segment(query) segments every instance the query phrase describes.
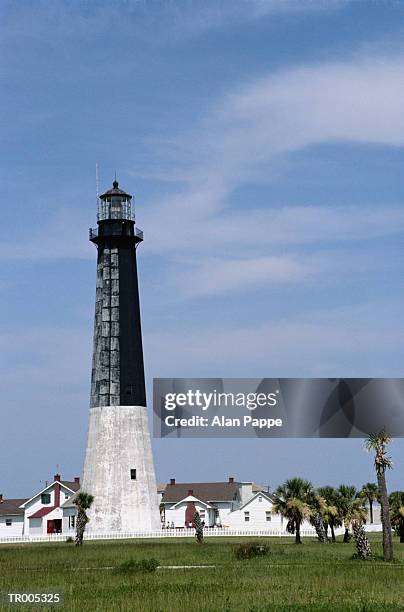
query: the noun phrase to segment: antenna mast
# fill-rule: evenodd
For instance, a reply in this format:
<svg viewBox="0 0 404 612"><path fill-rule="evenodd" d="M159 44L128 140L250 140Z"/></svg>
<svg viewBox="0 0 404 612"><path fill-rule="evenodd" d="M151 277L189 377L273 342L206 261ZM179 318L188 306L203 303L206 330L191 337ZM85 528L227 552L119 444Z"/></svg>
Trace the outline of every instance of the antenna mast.
<svg viewBox="0 0 404 612"><path fill-rule="evenodd" d="M96 198L97 204L98 206L99 196L99 165L97 161L96 164Z"/></svg>

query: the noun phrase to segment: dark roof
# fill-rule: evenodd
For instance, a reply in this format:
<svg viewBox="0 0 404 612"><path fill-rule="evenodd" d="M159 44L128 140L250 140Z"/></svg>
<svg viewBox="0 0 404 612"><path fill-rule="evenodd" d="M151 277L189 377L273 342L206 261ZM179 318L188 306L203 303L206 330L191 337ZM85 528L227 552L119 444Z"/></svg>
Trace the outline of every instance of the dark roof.
<svg viewBox="0 0 404 612"><path fill-rule="evenodd" d="M7 499L3 500L0 504L0 516L9 515L24 515L24 509L18 507L22 504L28 500L24 498L25 499Z"/></svg>
<svg viewBox="0 0 404 612"><path fill-rule="evenodd" d="M238 490L238 483L220 482L215 483L188 483L168 484L163 495L162 502L168 502L175 503L183 499L188 496L188 491L193 490L193 496L205 502L222 501L229 501L233 500L235 495Z"/></svg>
<svg viewBox="0 0 404 612"><path fill-rule="evenodd" d="M118 181L115 180L113 183L113 188L100 195L100 199L105 199L111 196L120 196L129 199L133 198L132 197L131 195L118 188Z"/></svg>
<svg viewBox="0 0 404 612"><path fill-rule="evenodd" d="M57 508L57 506L53 506L49 507L43 507L41 508L33 514L28 517L29 518L40 518L48 514Z"/></svg>
<svg viewBox="0 0 404 612"><path fill-rule="evenodd" d="M74 481L60 481L62 485L63 485L76 492L80 489L80 483L78 483Z"/></svg>
<svg viewBox="0 0 404 612"><path fill-rule="evenodd" d="M264 487L255 483L252 483L252 492L255 493L259 491L265 491Z"/></svg>

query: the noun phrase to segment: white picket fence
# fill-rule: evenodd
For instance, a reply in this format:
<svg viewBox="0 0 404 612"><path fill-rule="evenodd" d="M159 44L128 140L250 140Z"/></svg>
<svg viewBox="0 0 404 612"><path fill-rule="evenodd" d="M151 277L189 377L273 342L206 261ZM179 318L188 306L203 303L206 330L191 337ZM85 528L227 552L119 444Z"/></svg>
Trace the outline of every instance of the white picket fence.
<svg viewBox="0 0 404 612"><path fill-rule="evenodd" d="M120 540L125 539L174 538L195 537L195 529L168 529L151 531L95 533L87 532L84 536L84 540ZM282 530L273 529L271 530L247 530L223 528L204 529L204 537L239 537L243 536L266 537L290 537L290 534ZM4 537L0 537L0 544L19 543L46 542L65 542L68 537L74 537L74 532L62 534L27 535ZM308 529L301 532L302 537L315 537L315 529Z"/></svg>
<svg viewBox="0 0 404 612"><path fill-rule="evenodd" d="M195 537L195 529L167 529L151 531L94 533L90 532L85 533L84 539L89 540L120 540L127 539L174 538ZM248 529L213 528L204 530L204 537L295 537L284 530L276 529L267 529L263 530L255 529ZM68 537L74 537L74 532L69 533L40 535L25 535L5 537L0 536L0 544L46 542L65 542ZM383 527L379 524L365 525L366 532L380 532ZM302 537L316 537L316 533L314 529L304 529L300 532ZM342 527L335 530L336 535L341 535L344 531Z"/></svg>

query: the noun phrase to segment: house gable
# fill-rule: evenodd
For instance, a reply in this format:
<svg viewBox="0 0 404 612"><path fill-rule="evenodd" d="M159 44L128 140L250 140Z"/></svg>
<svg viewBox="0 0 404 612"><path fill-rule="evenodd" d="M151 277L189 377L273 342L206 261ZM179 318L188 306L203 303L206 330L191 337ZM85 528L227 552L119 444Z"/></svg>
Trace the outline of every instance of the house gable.
<svg viewBox="0 0 404 612"><path fill-rule="evenodd" d="M190 503L196 503L201 506L207 509L211 509L213 507L212 506L199 499L192 495L189 495L175 504L171 506L174 510L182 506L183 505Z"/></svg>
<svg viewBox="0 0 404 612"><path fill-rule="evenodd" d="M264 503L272 508L273 504L275 503L276 499L274 496L263 491L259 491L252 496L246 503L239 508L239 510L243 510L247 508L249 505L258 503ZM261 502L259 500L261 497Z"/></svg>
<svg viewBox="0 0 404 612"><path fill-rule="evenodd" d="M20 507L25 509L30 506L39 501L39 498L45 493L49 493L54 491L55 482L59 481L54 481L48 485L32 497L20 505ZM65 484L63 482L59 482L61 488L61 492L69 493L69 497L76 492L71 489Z"/></svg>

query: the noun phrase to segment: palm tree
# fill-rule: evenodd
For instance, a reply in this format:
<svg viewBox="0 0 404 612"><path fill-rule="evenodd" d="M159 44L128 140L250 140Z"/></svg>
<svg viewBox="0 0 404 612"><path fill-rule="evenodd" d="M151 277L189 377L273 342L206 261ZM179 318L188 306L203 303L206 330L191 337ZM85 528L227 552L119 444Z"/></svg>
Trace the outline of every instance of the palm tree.
<svg viewBox="0 0 404 612"><path fill-rule="evenodd" d="M363 521L356 519L352 520L352 526L358 557L364 560L370 559L372 556L370 545L365 531Z"/></svg>
<svg viewBox="0 0 404 612"><path fill-rule="evenodd" d="M389 500L391 521L393 526L396 533L400 539L400 543L404 543L404 491L397 491L389 494Z"/></svg>
<svg viewBox="0 0 404 612"><path fill-rule="evenodd" d="M327 534L328 530L330 526L331 535L331 539L334 544L336 540L335 535L335 528L341 525L341 521L338 514L337 501L338 494L336 489L331 486L324 486L317 489L318 495L324 500L323 519Z"/></svg>
<svg viewBox="0 0 404 612"><path fill-rule="evenodd" d="M312 511L310 507L310 503L313 493L313 486L309 481L299 478L293 478L286 481L284 484L280 485L276 491L277 500L274 505L274 511L280 514L288 520L287 529L289 532L295 534L295 544L301 544L301 538L300 531L302 522L311 517Z"/></svg>
<svg viewBox="0 0 404 612"><path fill-rule="evenodd" d="M385 562L393 560L393 551L392 534L386 479L386 469L391 469L393 464L391 458L387 456L386 448L392 439L386 431L383 430L376 434L370 434L366 441L366 447L369 452L374 450L375 456L374 463L376 472L381 506L381 514L383 533L383 553Z"/></svg>
<svg viewBox="0 0 404 612"><path fill-rule="evenodd" d="M193 523L195 530L195 536L198 543L202 543L203 541L203 527L199 512L197 511L196 510L193 516Z"/></svg>
<svg viewBox="0 0 404 612"><path fill-rule="evenodd" d="M373 502L378 499L378 488L377 484L373 483L366 483L359 492L359 496L365 499L369 504L370 523L373 524Z"/></svg>
<svg viewBox="0 0 404 612"><path fill-rule="evenodd" d="M83 542L83 538L86 525L89 520L86 512L91 506L93 502L94 498L92 495L87 493L83 491L79 491L76 495L73 502L77 507L76 535L75 541L77 546L81 546Z"/></svg>
<svg viewBox="0 0 404 612"><path fill-rule="evenodd" d="M165 518L166 520L165 512L165 505L164 503L160 503L159 507L160 517L160 523L161 527L165 528Z"/></svg>
<svg viewBox="0 0 404 612"><path fill-rule="evenodd" d="M337 489L336 505L338 512L339 519L343 523L345 528L344 539L343 538L344 543L349 542L350 538L349 530L353 521L358 520L364 522L366 518L366 510L364 507L363 500L357 497L357 491L355 487L342 484Z"/></svg>
<svg viewBox="0 0 404 612"><path fill-rule="evenodd" d="M321 543L327 543L328 541L327 529L326 529L324 517L326 515L327 507L326 501L319 495L313 490L313 491L309 499L309 503L311 511L310 522L314 527L319 541Z"/></svg>

